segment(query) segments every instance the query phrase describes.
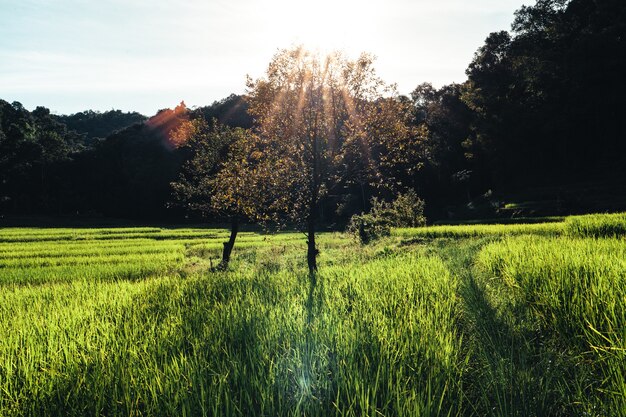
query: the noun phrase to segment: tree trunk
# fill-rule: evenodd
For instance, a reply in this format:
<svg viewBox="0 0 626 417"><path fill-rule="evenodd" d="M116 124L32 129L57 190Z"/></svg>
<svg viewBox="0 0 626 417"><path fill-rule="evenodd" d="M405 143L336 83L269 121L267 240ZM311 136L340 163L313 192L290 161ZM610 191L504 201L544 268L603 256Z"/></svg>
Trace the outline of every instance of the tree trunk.
<svg viewBox="0 0 626 417"><path fill-rule="evenodd" d="M309 271L312 274L317 271L317 264L316 260L318 252L316 247L315 236L315 221L313 217L310 217L308 223L308 237L307 244L308 248L307 253L307 259Z"/></svg>
<svg viewBox="0 0 626 417"><path fill-rule="evenodd" d="M231 230L230 237L228 241L223 243L223 251L222 260L217 269L223 270L227 269L230 259L231 254L233 249L238 232L239 228L239 219L235 216L231 218Z"/></svg>

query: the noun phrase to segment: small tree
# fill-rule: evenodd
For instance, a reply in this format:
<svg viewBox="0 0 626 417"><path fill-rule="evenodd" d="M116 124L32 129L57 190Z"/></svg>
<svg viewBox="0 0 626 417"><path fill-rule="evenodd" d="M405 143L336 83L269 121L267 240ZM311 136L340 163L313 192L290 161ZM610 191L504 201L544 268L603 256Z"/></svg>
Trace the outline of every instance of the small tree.
<svg viewBox="0 0 626 417"><path fill-rule="evenodd" d="M268 221L277 221L275 205L277 200L274 195L274 188L271 182L271 167L263 161L264 155L257 137L248 130L238 128L231 132L237 136L229 147L228 151L219 164L217 171L209 180L207 185L213 193L210 200L210 207L213 212L231 218L231 233L229 241L224 243L223 257L221 267L227 267L237 234L240 221L244 219L267 226Z"/></svg>
<svg viewBox="0 0 626 417"><path fill-rule="evenodd" d="M190 152L190 157L184 166L179 181L172 184L176 198L192 210L197 211L204 215L213 215L230 220L230 238L224 244L220 269L227 269L239 229L240 222L244 219L255 220L264 220L260 205L265 199L262 194L264 187L260 187L260 172L257 168L258 153L254 153L255 137L250 131L239 128L233 129L215 122L213 127L209 127L208 123L202 118L185 122L173 133L172 141Z"/></svg>

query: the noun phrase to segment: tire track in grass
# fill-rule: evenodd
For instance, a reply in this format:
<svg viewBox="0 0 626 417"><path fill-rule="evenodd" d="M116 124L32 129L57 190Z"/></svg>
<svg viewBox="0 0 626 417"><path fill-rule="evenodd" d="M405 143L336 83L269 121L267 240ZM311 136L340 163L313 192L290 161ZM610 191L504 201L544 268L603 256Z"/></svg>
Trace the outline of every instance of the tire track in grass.
<svg viewBox="0 0 626 417"><path fill-rule="evenodd" d="M516 328L512 323L518 312L507 310L504 306L506 298L501 289L475 269L476 257L485 246L501 240L501 236L478 238L452 239L436 239L430 242L430 250L440 255L449 267L458 277L460 283L458 292L461 300L459 313L465 349L469 362L464 384L469 414L481 416L530 416L559 415L565 408L557 373L545 372L550 368L558 367L558 358L545 352L540 346L541 340L532 329Z"/></svg>

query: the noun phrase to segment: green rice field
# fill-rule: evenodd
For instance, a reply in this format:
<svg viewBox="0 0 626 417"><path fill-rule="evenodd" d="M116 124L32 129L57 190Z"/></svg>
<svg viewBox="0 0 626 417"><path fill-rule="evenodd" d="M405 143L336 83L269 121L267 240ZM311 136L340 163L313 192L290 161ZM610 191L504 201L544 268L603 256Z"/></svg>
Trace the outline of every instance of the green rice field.
<svg viewBox="0 0 626 417"><path fill-rule="evenodd" d="M364 247L343 233L321 233L319 272L313 279L308 275L304 234L240 232L228 271L215 272L228 230L196 228L0 228L0 416L626 416L626 214L573 216L549 223L440 226L393 230L391 235Z"/></svg>

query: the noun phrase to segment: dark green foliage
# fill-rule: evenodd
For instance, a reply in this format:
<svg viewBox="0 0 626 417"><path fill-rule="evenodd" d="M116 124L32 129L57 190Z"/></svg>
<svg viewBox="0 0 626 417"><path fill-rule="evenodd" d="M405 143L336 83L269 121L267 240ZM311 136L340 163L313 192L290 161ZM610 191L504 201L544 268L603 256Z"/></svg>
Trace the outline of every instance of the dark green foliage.
<svg viewBox="0 0 626 417"><path fill-rule="evenodd" d="M67 170L67 166L74 154L82 150L81 137L74 132L69 132L65 125L58 123L46 108L38 107L31 113L18 102L11 103L0 100L0 212L15 211L30 213L41 211L55 212L62 207L67 191L64 180Z"/></svg>
<svg viewBox="0 0 626 417"><path fill-rule="evenodd" d="M423 214L424 210L424 201L419 198L413 189L406 193L399 195L393 202L387 202L374 198L371 201L371 208L369 212L358 215L354 215L351 219L347 229L348 233L354 235L361 243L366 244L381 237L390 235L391 227L418 227L426 225L426 219Z"/></svg>
<svg viewBox="0 0 626 417"><path fill-rule="evenodd" d="M171 192L169 184L176 178L185 156L171 140L171 134L187 117L188 112L183 104L172 110L163 110L143 124L136 124L112 135L102 141L98 141L93 148L75 156L67 182L69 187L73 192L68 199L74 213L121 218L161 220L181 213L167 207Z"/></svg>
<svg viewBox="0 0 626 417"><path fill-rule="evenodd" d="M451 205L467 204L473 197L484 193L485 182L481 179L480 156L468 141L473 113L462 99L464 84L452 84L436 89L429 83L422 83L411 94L414 111L414 123L424 127L426 132L425 139L421 147L423 167L411 178L403 179L403 185L418 188L422 197L429 203L427 208L429 217L440 218L447 215L446 208Z"/></svg>
<svg viewBox="0 0 626 417"><path fill-rule="evenodd" d="M92 207L107 216L137 218L165 218L168 214L167 205L171 196L170 184L177 176L183 161L184 155L172 145L161 127L145 124L133 126L111 136L101 143L89 154L84 155L92 169L88 183L84 184L86 194L92 199ZM179 122L174 120L168 122L168 129Z"/></svg>
<svg viewBox="0 0 626 417"><path fill-rule="evenodd" d="M475 114L470 141L484 156L494 184L502 187L525 186L585 179L592 175L597 178L624 177L624 131L620 116L626 112L624 97L626 93L626 3L618 0L539 0L535 5L522 7L516 14L511 33L503 32L491 33L466 71L469 78L464 98Z"/></svg>
<svg viewBox="0 0 626 417"><path fill-rule="evenodd" d="M147 120L147 117L136 112L123 112L120 110L112 110L103 112L89 110L69 115L54 116L55 119L66 125L68 130L73 130L80 134L84 135L86 145L92 145L97 139L103 139L114 133L136 124L142 123Z"/></svg>
<svg viewBox="0 0 626 417"><path fill-rule="evenodd" d="M250 125L250 119L246 112L246 105L241 97L233 95L212 105L191 111L182 103L174 109L163 109L149 119L137 113L124 113L118 110L103 112L86 111L67 116L52 116L47 108L39 107L30 113L19 103L0 102L0 214L30 215L35 214L106 216L128 218L180 220L185 213L178 206L169 205L172 199L170 183L178 177L183 162L192 155L188 147L181 148L185 141L184 137L174 137L174 133L184 121L208 114L232 125Z"/></svg>
<svg viewBox="0 0 626 417"><path fill-rule="evenodd" d="M241 95L232 94L221 100L214 102L210 105L193 110L193 117L200 116L209 122L215 119L223 125L231 127L238 127L248 129L252 127L253 122L252 118L248 113L248 104Z"/></svg>

